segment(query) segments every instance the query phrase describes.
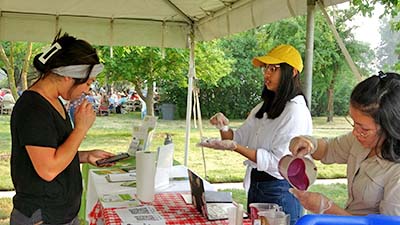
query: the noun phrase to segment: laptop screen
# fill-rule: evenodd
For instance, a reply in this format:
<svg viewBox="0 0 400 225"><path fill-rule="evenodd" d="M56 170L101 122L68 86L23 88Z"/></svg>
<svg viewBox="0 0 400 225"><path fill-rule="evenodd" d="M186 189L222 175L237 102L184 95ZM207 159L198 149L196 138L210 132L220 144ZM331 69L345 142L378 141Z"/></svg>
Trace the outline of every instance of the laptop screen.
<svg viewBox="0 0 400 225"><path fill-rule="evenodd" d="M189 169L188 170L188 174L191 191L192 201L193 204L196 208L203 216L207 216L206 208L205 195L204 185L203 181L199 176Z"/></svg>

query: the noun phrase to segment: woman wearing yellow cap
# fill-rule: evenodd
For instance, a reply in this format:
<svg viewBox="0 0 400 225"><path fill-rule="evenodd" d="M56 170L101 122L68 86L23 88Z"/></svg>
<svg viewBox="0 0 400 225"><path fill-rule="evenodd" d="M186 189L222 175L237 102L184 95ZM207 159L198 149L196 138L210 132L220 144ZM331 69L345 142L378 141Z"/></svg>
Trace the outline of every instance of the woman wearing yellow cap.
<svg viewBox="0 0 400 225"><path fill-rule="evenodd" d="M286 213L290 214L292 224L294 224L303 213L303 209L297 199L288 192L290 185L280 174L278 170L278 162L285 155L290 153L288 148L290 139L300 134L312 134L312 120L300 84L299 75L303 68L302 58L298 51L291 45L279 45L264 56L253 58L253 66L260 67L264 77L264 82L262 94L263 101L253 108L243 125L234 131L228 127L229 120L221 113L217 113L210 120L211 124L216 125L220 130L222 141L216 140L202 142L201 145L216 149L227 149L237 152L247 158L245 162L247 170L244 182L245 188L248 192L248 204L260 202L271 203L276 203L281 206Z"/></svg>

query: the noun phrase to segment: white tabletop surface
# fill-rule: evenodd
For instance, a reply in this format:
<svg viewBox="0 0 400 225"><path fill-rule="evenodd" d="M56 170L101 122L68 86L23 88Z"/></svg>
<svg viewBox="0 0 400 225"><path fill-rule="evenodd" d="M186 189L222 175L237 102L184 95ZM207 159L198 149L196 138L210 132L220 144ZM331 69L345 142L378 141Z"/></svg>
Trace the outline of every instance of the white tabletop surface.
<svg viewBox="0 0 400 225"><path fill-rule="evenodd" d="M121 186L121 182L117 182L113 183L107 181L105 177L107 175L98 175L92 171L99 170L105 170L103 169L91 169L89 171L87 191L86 198L86 218L88 218L88 215L92 210L96 203L99 198L105 194L129 193L136 194L136 188L132 187L127 187ZM171 170L170 178L178 177L183 179L176 180L172 179L169 184L161 187L156 188L156 193L169 192L190 192L190 186L188 178L187 167L180 165L176 166L173 166ZM212 191L216 191L216 189L213 185L208 182L204 180L205 190Z"/></svg>

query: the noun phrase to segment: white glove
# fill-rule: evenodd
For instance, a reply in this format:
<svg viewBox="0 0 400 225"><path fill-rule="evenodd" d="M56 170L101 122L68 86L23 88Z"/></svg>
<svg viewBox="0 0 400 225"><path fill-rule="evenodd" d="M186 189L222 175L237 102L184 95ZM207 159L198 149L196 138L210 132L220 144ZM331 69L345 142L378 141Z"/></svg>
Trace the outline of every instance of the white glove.
<svg viewBox="0 0 400 225"><path fill-rule="evenodd" d="M290 188L289 191L291 193L298 199L303 207L308 210L314 213L323 214L332 207L333 203L333 201L329 199L321 193L304 191L295 189L296 188Z"/></svg>
<svg viewBox="0 0 400 225"><path fill-rule="evenodd" d="M295 137L290 140L289 149L292 153L293 155L298 157L302 157L308 154L312 154L316 151L318 147L318 143L317 139L311 136L305 135L301 136L299 136Z"/></svg>
<svg viewBox="0 0 400 225"><path fill-rule="evenodd" d="M201 141L198 145L199 146L216 149L221 150L235 150L237 147L237 145L235 141L231 140L221 140L213 138L209 138L211 139L205 139Z"/></svg>
<svg viewBox="0 0 400 225"><path fill-rule="evenodd" d="M226 118L223 113L219 112L215 114L215 115L210 118L210 122L211 124L217 126L215 127L222 131L228 131L229 129L229 119Z"/></svg>

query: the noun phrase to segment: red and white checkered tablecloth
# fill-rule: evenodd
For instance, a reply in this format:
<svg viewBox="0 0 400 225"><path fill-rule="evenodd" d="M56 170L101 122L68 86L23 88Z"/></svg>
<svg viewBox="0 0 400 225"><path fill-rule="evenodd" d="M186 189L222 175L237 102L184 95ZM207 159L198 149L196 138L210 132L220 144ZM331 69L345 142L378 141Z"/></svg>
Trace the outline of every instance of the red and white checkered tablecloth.
<svg viewBox="0 0 400 225"><path fill-rule="evenodd" d="M164 218L168 225L228 225L228 220L223 220L209 221L198 212L194 206L190 204L186 204L185 202L179 193L160 193L155 195L155 199L153 203L151 203ZM98 201L97 203L89 215L90 219L90 225L95 225L98 219L103 219L105 225L120 225L121 221L116 212L115 213L115 208L108 208L104 209ZM250 219L244 219L243 224L247 225L251 225Z"/></svg>

